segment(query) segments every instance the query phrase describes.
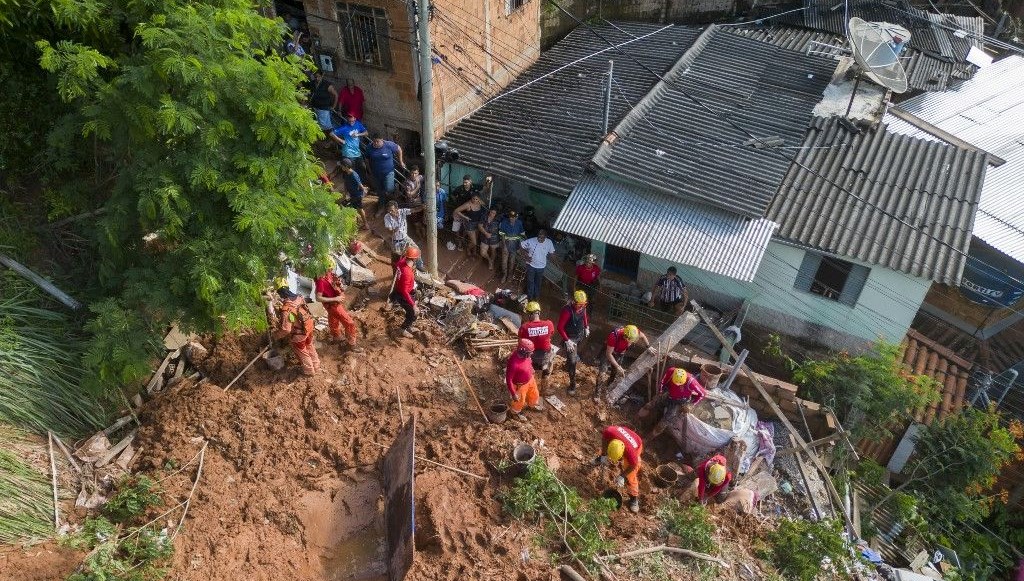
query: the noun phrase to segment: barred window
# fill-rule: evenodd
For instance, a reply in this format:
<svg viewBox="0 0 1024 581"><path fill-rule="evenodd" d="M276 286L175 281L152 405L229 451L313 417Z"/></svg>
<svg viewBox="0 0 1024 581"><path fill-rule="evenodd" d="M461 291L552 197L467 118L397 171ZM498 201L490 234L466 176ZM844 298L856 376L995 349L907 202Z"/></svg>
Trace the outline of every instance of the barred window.
<svg viewBox="0 0 1024 581"><path fill-rule="evenodd" d="M505 0L506 6L506 14L510 14L526 5L529 0Z"/></svg>
<svg viewBox="0 0 1024 581"><path fill-rule="evenodd" d="M341 58L347 61L360 63L389 70L391 66L388 39L388 25L386 13L384 9L349 3L338 3L337 8L341 42Z"/></svg>

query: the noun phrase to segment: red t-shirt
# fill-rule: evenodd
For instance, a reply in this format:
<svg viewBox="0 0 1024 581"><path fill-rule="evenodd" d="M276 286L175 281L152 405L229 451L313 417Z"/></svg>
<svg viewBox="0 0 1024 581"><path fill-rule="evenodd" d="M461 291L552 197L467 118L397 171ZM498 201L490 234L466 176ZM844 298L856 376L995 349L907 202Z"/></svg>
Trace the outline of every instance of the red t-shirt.
<svg viewBox="0 0 1024 581"><path fill-rule="evenodd" d="M606 451L608 443L613 440L618 440L622 441L625 447L623 458L632 466L638 466L640 461L640 457L642 450L642 440L638 434L628 428L621 426L609 426L603 430L602 435L603 446L602 455Z"/></svg>
<svg viewBox="0 0 1024 581"><path fill-rule="evenodd" d="M628 349L630 345L629 341L625 338L624 328L618 328L611 332L606 339L606 347L613 347L614 354L619 354L623 353Z"/></svg>
<svg viewBox="0 0 1024 581"><path fill-rule="evenodd" d="M356 86L350 89L346 86L341 88L338 92L338 107L342 112L347 113L351 112L355 116L357 120L361 120L363 116L363 106L365 98L362 89Z"/></svg>
<svg viewBox="0 0 1024 581"><path fill-rule="evenodd" d="M342 293L337 290L342 287L335 272L330 272L317 279L315 285L315 291L324 297L331 298L341 296Z"/></svg>
<svg viewBox="0 0 1024 581"><path fill-rule="evenodd" d="M415 287L415 276L414 269L409 265L405 259L400 259L395 265L398 271L398 276L395 285L394 292L398 293L401 298L411 305L416 305L412 296L412 292Z"/></svg>
<svg viewBox="0 0 1024 581"><path fill-rule="evenodd" d="M719 454L712 457L698 466L698 499L703 500L717 495L728 486L732 479L732 474L727 471L725 479L720 485L707 489L708 483L707 479L708 467L710 463L718 463L724 467L728 465L725 457Z"/></svg>
<svg viewBox="0 0 1024 581"><path fill-rule="evenodd" d="M518 337L528 339L532 341L536 350L543 351L551 351L551 340L555 330L553 323L547 320L540 320L538 321L531 321L523 323L520 327Z"/></svg>
<svg viewBox="0 0 1024 581"><path fill-rule="evenodd" d="M528 356L522 358L516 350L510 357L507 362L506 371L506 385L510 393L515 397L516 386L524 384L528 382L532 379L534 373L531 358Z"/></svg>
<svg viewBox="0 0 1024 581"><path fill-rule="evenodd" d="M596 264L584 264L576 266L576 276L579 281L586 284L594 284L600 276L601 270Z"/></svg>
<svg viewBox="0 0 1024 581"><path fill-rule="evenodd" d="M669 398L676 401L689 400L694 404L700 402L706 395L706 391L694 377L693 374L688 373L686 382L681 386L675 385L670 379L677 368L671 367L666 369L661 381L661 391L668 391Z"/></svg>

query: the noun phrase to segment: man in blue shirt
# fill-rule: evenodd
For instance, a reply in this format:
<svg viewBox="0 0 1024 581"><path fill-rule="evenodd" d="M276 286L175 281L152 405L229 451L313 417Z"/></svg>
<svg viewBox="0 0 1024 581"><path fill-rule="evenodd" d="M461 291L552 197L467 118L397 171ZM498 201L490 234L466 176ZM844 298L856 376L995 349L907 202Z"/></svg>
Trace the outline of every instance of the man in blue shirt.
<svg viewBox="0 0 1024 581"><path fill-rule="evenodd" d="M371 137L371 142L367 149L367 157L373 179L377 189L379 199L378 203L379 209L385 207L387 202L394 197L395 187L395 176L396 160L399 168L405 169L403 152L400 146L393 141L385 140L380 134L375 132Z"/></svg>
<svg viewBox="0 0 1024 581"><path fill-rule="evenodd" d="M343 177L345 190L349 197L348 203L346 205L356 210L362 219L361 228L367 228L367 220L365 212L363 208L363 197L368 189L363 183L358 173L354 170L350 159L343 159L338 167Z"/></svg>
<svg viewBox="0 0 1024 581"><path fill-rule="evenodd" d="M506 217L502 219L499 225L499 236L501 240L502 252L502 277L501 282L504 282L510 278L512 269L514 265L514 258L524 237L525 229L523 223L518 217L517 212L513 210L509 210Z"/></svg>
<svg viewBox="0 0 1024 581"><path fill-rule="evenodd" d="M342 157L352 160L354 168L355 166L362 163L362 153L360 147L360 138L368 135L367 131L364 125L349 112L346 118L346 122L336 128L330 133L330 137L339 144Z"/></svg>

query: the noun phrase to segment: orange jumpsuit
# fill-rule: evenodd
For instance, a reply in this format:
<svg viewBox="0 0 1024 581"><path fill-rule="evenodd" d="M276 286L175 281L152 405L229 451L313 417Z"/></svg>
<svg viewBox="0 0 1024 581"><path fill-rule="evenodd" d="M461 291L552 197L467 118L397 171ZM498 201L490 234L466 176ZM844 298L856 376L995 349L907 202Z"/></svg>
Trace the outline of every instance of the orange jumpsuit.
<svg viewBox="0 0 1024 581"><path fill-rule="evenodd" d="M539 392L530 356L522 357L517 349L508 359L506 369L506 385L513 399L510 404L511 410L516 413L520 413L526 405L535 406L539 403Z"/></svg>
<svg viewBox="0 0 1024 581"><path fill-rule="evenodd" d="M638 434L628 428L621 426L609 426L602 431L602 449L599 455L605 455L609 441L619 440L623 443L625 448L622 460L623 468L623 475L626 480L629 495L635 497L639 496L639 485L638 476L640 469L643 446L642 440Z"/></svg>
<svg viewBox="0 0 1024 581"><path fill-rule="evenodd" d="M320 371L320 361L314 345L314 320L305 303L305 299L299 295L285 300L280 311L279 329L281 333L288 334L293 347L306 375L313 375Z"/></svg>
<svg viewBox="0 0 1024 581"><path fill-rule="evenodd" d="M357 341L357 330L353 319L341 301L322 302L328 315L328 325L331 336L337 339L341 337L343 326L350 346L355 348ZM316 293L325 298L334 298L343 296L343 288L341 280L334 272L329 272L316 280Z"/></svg>

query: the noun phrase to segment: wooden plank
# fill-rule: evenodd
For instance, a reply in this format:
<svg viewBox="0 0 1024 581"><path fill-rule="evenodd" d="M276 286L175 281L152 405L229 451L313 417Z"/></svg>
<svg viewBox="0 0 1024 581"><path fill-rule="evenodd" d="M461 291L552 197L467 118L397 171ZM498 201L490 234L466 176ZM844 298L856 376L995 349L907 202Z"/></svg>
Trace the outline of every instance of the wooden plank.
<svg viewBox="0 0 1024 581"><path fill-rule="evenodd" d="M809 448L796 429L775 402L769 397L755 373L748 366L744 364L742 371L753 381L755 387L779 419L787 429L796 442L809 456L816 469L819 471L831 497L843 516L848 530L853 531L852 520L845 510L844 500L835 489L827 470L820 460ZM725 337L710 319L696 301L690 301L694 308L718 339L734 358L738 358L738 355L733 348L729 347ZM831 414L825 417L827 421Z"/></svg>
<svg viewBox="0 0 1024 581"><path fill-rule="evenodd" d="M699 320L695 313L687 312L676 319L661 335L658 339L651 344L656 353L646 351L638 357L626 372L624 376L618 379L611 388L607 396L607 401L612 404L616 402L642 377L648 372L690 332L697 324Z"/></svg>
<svg viewBox="0 0 1024 581"><path fill-rule="evenodd" d="M62 303L73 310L81 309L82 304L33 271L16 261L11 257L4 254L0 254L0 263L33 283Z"/></svg>

